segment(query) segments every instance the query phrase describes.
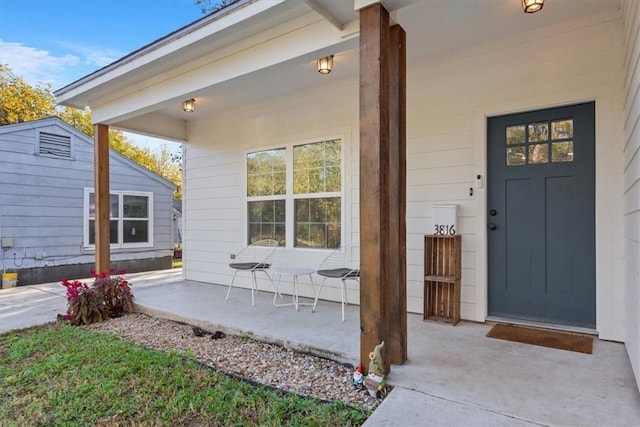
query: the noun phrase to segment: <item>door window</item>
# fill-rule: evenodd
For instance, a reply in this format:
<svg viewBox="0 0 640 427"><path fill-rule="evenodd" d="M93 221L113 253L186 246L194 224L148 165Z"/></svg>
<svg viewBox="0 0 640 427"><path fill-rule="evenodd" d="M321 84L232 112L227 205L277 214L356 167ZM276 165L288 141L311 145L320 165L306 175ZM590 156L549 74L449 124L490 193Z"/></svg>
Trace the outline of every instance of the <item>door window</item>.
<svg viewBox="0 0 640 427"><path fill-rule="evenodd" d="M505 161L507 166L516 166L552 163L573 162L573 119L568 119L543 122L526 123L506 127L505 142Z"/></svg>

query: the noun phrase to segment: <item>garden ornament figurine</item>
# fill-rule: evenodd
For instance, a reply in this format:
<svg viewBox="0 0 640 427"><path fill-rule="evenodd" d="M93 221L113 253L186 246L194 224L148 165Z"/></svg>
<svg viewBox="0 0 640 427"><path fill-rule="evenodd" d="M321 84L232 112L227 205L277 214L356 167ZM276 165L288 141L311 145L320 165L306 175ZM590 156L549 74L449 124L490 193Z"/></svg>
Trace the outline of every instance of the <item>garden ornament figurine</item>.
<svg viewBox="0 0 640 427"><path fill-rule="evenodd" d="M386 373L382 357L382 350L384 346L384 340L380 344L376 345L373 351L369 355L370 363L367 377L364 381L364 384L372 397L377 397L379 392L385 393L385 386L384 377Z"/></svg>
<svg viewBox="0 0 640 427"><path fill-rule="evenodd" d="M359 390L363 390L364 388L364 383L363 385L364 380L363 369L362 363L361 362L355 370L353 376L353 385Z"/></svg>

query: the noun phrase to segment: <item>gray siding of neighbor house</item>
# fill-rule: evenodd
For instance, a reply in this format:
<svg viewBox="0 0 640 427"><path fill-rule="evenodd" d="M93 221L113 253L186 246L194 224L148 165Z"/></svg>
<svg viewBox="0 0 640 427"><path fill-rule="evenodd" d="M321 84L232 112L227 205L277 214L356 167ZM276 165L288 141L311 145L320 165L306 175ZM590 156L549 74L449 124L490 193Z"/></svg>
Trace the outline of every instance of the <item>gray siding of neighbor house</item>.
<svg viewBox="0 0 640 427"><path fill-rule="evenodd" d="M62 278L87 277L94 263L94 251L83 246L84 227L84 190L94 187L93 140L55 117L37 121L0 127L0 237L13 239L13 246L1 251L0 268L7 271L18 271L18 285L61 280ZM122 249L112 248L111 257L114 268L133 272L151 269L170 268L172 248L172 184L112 150L110 156L110 186L112 191L140 191L153 193L153 247ZM72 159L58 158L38 153L38 132L71 137Z"/></svg>

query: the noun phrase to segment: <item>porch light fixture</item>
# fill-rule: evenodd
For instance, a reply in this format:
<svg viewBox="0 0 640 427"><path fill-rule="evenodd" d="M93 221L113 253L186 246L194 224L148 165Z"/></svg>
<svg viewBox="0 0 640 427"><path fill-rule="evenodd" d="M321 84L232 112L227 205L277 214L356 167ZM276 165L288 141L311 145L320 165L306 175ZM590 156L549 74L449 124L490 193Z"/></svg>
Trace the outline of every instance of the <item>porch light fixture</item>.
<svg viewBox="0 0 640 427"><path fill-rule="evenodd" d="M544 2L544 0L522 0L522 5L525 13L534 13L539 11L543 8Z"/></svg>
<svg viewBox="0 0 640 427"><path fill-rule="evenodd" d="M317 59L317 68L319 73L324 74L328 74L332 71L333 63L333 55L329 55L331 56L324 57Z"/></svg>
<svg viewBox="0 0 640 427"><path fill-rule="evenodd" d="M182 103L182 107L184 112L191 113L195 111L195 99L191 98L193 99L184 100Z"/></svg>

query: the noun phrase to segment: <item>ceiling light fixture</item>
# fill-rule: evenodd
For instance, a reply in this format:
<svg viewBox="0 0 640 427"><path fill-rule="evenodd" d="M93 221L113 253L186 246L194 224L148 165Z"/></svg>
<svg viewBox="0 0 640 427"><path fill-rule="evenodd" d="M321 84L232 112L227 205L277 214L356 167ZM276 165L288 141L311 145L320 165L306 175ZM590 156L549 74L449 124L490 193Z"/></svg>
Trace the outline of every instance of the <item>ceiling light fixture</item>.
<svg viewBox="0 0 640 427"><path fill-rule="evenodd" d="M522 5L525 13L534 13L539 11L543 8L544 2L544 0L522 0Z"/></svg>
<svg viewBox="0 0 640 427"><path fill-rule="evenodd" d="M333 55L329 55L331 56L324 57L317 59L317 68L319 73L324 74L328 74L332 71L333 63Z"/></svg>
<svg viewBox="0 0 640 427"><path fill-rule="evenodd" d="M182 103L182 107L184 112L190 113L195 111L195 99L191 98L193 99L184 100Z"/></svg>

